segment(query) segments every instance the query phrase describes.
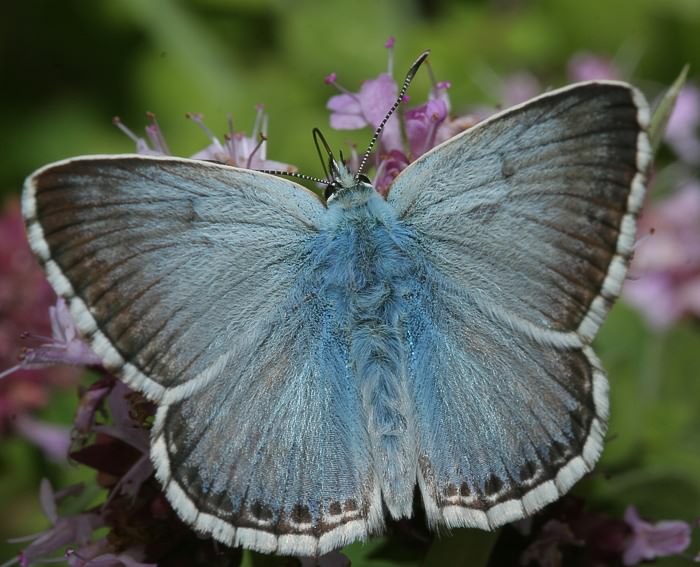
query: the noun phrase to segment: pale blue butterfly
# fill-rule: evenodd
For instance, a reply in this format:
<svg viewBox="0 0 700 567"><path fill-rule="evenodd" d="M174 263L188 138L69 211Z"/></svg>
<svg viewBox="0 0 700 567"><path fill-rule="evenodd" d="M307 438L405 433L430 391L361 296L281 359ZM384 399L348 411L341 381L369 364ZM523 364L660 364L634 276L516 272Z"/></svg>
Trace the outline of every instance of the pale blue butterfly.
<svg viewBox="0 0 700 567"><path fill-rule="evenodd" d="M650 159L647 104L639 92L623 82L588 82L553 91L487 119L422 156L399 174L385 200L361 174L332 159L328 201L291 181L263 173L198 161L130 155L81 157L45 166L27 179L22 202L30 242L57 293L67 299L77 325L110 370L158 404L150 454L168 499L186 523L226 544L280 554L321 554L382 530L386 512L393 518L411 517L415 490L419 491L429 526L492 528L529 515L560 496L593 467L601 452L607 417L607 380L590 343L621 287L632 250ZM401 94L423 58L413 65Z"/></svg>

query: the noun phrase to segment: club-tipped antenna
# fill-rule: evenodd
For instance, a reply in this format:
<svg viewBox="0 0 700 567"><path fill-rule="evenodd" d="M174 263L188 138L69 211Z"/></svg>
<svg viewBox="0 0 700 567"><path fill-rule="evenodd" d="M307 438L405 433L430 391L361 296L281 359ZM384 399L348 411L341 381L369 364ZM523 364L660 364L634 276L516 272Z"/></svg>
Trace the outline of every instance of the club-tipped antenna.
<svg viewBox="0 0 700 567"><path fill-rule="evenodd" d="M335 157L328 143L319 128L312 128L312 133L317 152L320 160L328 183L330 183L337 179L339 175L339 171ZM321 150L321 145L327 154L324 156Z"/></svg>
<svg viewBox="0 0 700 567"><path fill-rule="evenodd" d="M372 150L388 121L402 102L410 84L420 66L427 58L430 53L429 49L420 54L407 73L397 97L394 103L382 120L376 129L365 152L364 153L357 171L354 177L357 181L362 173L367 163Z"/></svg>

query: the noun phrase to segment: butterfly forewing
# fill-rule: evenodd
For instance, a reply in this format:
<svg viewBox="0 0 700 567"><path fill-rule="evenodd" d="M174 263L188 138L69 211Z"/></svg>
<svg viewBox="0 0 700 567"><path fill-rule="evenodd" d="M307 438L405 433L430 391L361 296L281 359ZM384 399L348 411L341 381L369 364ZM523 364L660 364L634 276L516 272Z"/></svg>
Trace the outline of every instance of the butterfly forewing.
<svg viewBox="0 0 700 567"><path fill-rule="evenodd" d="M239 340L264 317L272 314L287 293L304 261L304 245L317 231L318 219L325 208L313 194L290 182L267 175L200 162L137 156L99 156L65 161L43 169L28 180L23 200L30 240L58 293L67 298L76 321L110 369L118 372L125 381L155 400L176 398L200 388L217 375Z"/></svg>
<svg viewBox="0 0 700 567"><path fill-rule="evenodd" d="M617 83L584 83L549 93L490 119L439 146L409 166L394 182L388 197L404 222L416 230L425 246L425 252L437 268L468 291L473 300L508 324L547 339L567 343L566 333L577 332L584 341L592 339L612 301L619 293L635 235L635 218L642 203L650 150L645 130L648 124L648 111L642 95L628 85Z"/></svg>

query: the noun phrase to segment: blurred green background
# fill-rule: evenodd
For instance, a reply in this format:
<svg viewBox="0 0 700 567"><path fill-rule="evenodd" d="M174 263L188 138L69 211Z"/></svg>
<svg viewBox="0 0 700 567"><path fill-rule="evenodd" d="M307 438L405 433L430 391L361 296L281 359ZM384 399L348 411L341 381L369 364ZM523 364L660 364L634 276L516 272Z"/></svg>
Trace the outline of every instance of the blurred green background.
<svg viewBox="0 0 700 567"><path fill-rule="evenodd" d="M396 37L395 78L400 78L419 52L430 47L432 67L438 80L450 80L453 115L478 105L499 105L498 81L522 70L533 73L544 87L565 85L567 61L577 52L585 51L614 59L623 73L652 99L671 83L685 63L691 63L691 79L700 72L700 0L577 0L461 2L448 0L424 1L132 0L77 1L31 0L4 3L0 20L1 108L0 190L6 199L19 193L24 176L47 162L79 154L133 152L133 144L111 124L114 115L142 136L146 110L155 112L174 155L190 155L209 143L204 135L184 114L202 112L208 125L219 137L225 133L227 112L232 114L237 128L251 132L257 103L263 103L270 118L268 157L296 165L311 176L322 174L310 135L312 126L322 127L334 149L353 139L363 146L370 133L330 131L325 103L336 92L322 81L329 72L336 71L340 82L351 90L386 69L385 39ZM599 509L620 516L628 504L635 504L646 517L691 520L700 515L700 333L696 322L681 322L665 333L652 332L634 310L620 303L614 310L595 343L611 378L611 420L609 440L597 474L576 488ZM48 463L37 450L9 436L0 441L0 539L38 531L46 526L37 504L38 480L48 475L56 486L91 476L89 471ZM70 424L76 395L60 391L41 417L57 423ZM422 72L411 89L421 101L430 83ZM0 544L0 562L13 556L18 547ZM670 153L662 149L659 166L669 165ZM685 564L681 559L667 559L661 565ZM421 564L422 558L410 558L401 565ZM657 193L668 191L660 177Z"/></svg>

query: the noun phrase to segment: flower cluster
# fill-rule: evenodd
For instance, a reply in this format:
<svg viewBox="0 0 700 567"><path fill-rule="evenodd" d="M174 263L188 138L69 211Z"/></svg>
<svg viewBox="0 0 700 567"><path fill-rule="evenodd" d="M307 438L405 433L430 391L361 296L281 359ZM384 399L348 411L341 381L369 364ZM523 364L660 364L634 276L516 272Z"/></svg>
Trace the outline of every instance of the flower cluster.
<svg viewBox="0 0 700 567"><path fill-rule="evenodd" d="M447 91L451 84L447 81L436 82L431 74L433 84L426 102L420 105L407 108L391 116L382 131L375 157L376 172L374 176L374 186L381 193L385 195L394 178L410 163L432 148L472 124L454 122L449 117L450 103ZM367 126L377 129L398 96L399 88L392 75L394 39L390 38L385 45L389 52L388 70L374 79L364 81L359 92L351 92L340 84L335 73L328 75L325 80L326 84L332 85L341 93L330 98L326 107L331 111L330 122L332 128L343 130L363 128ZM356 162L349 165L357 167Z"/></svg>
<svg viewBox="0 0 700 567"><path fill-rule="evenodd" d="M700 90L693 84L682 87L665 133L665 140L679 159L677 170L682 173L672 175L672 191L659 201L651 201L642 213L639 225L639 237L631 270L631 276L624 288L624 298L640 310L652 328L662 330L685 317L700 318L700 170Z"/></svg>
<svg viewBox="0 0 700 567"><path fill-rule="evenodd" d="M691 525L682 521L662 521L653 524L642 519L633 505L628 507L622 520L600 513L587 510L583 501L575 496L567 495L540 514L531 522L524 521L515 525L520 532L528 537L529 542L520 556L520 565L534 565L541 567L559 567L573 564L587 567L622 564L628 566L637 565L645 561L683 553L691 543Z"/></svg>
<svg viewBox="0 0 700 567"><path fill-rule="evenodd" d="M66 429L37 421L30 413L47 405L55 388L75 388L81 373L79 369L66 366L58 368L46 368L59 361L54 355L60 347L54 340L44 338L52 332L61 332L59 318L65 313L56 311L56 297L35 260L27 242L18 203L11 200L0 214L0 434L6 435L12 433L20 435L37 445L52 459L65 460L68 437ZM35 333L26 333L26 329L32 329ZM21 338L22 348L18 344L18 337Z"/></svg>
<svg viewBox="0 0 700 567"><path fill-rule="evenodd" d="M266 159L267 143L268 119L261 104L256 109L256 117L252 133L249 137L243 132L234 130L233 118L228 117L228 129L223 142L205 125L201 113L191 113L186 116L199 126L209 140L210 144L190 157L194 159L209 160L249 169L294 172L296 168L286 163ZM147 139L138 136L122 123L118 116L113 119L114 124L135 143L137 153L144 155L163 156L173 155L170 150L163 133L153 113L147 113L148 124L145 128Z"/></svg>

